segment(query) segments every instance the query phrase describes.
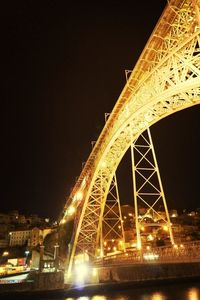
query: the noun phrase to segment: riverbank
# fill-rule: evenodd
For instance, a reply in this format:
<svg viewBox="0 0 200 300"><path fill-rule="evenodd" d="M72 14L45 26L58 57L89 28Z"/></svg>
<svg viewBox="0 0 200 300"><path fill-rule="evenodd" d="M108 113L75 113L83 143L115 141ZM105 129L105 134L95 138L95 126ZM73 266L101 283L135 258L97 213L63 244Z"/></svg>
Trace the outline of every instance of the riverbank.
<svg viewBox="0 0 200 300"><path fill-rule="evenodd" d="M151 286L155 286L180 282L187 282L196 280L200 280L200 262L192 263L186 262L188 263L170 263L160 264L156 263L150 264L145 264L122 266L102 267L98 269L98 282L91 284L89 282L85 282L82 286L78 285L78 286L70 284L64 284L64 276L63 272L47 273L33 273L26 281L19 283L14 283L0 284L0 296L26 296L30 295L33 296L42 295L46 296L63 295L64 297L77 296L81 295L99 293L101 294L107 291L128 288L130 287L135 288Z"/></svg>
<svg viewBox="0 0 200 300"><path fill-rule="evenodd" d="M30 294L44 293L53 292L63 292L65 288L64 283L64 274L61 270L57 272L46 273L34 272L30 272L27 278L26 279L19 282L11 277L10 281L3 282L0 286L0 296L3 295L14 295L19 294L17 295Z"/></svg>

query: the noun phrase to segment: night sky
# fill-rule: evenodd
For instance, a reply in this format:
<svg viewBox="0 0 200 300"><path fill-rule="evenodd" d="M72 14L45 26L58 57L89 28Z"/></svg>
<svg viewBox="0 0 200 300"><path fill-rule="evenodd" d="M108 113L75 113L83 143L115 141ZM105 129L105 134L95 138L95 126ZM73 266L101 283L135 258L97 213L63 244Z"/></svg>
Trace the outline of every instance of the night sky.
<svg viewBox="0 0 200 300"><path fill-rule="evenodd" d="M29 214L36 213L42 216L57 218L63 207L67 196L81 170L82 162L86 161L91 151L91 141L97 139L104 125L104 113L111 111L125 83L125 70L133 68L167 1L163 0L153 0L145 1L86 1L27 1L9 1L1 7L1 18L3 22L1 28L1 79L3 95L1 97L1 167L0 212L17 209L22 213ZM199 127L200 110L198 105L175 114L161 121L152 127L152 134L166 197L170 208L189 209L200 207L199 184L199 174L200 166L199 157L200 149L199 140L200 136ZM121 184L120 190L124 201L130 199L130 195L126 193L126 179ZM126 178L126 162L120 172L119 177Z"/></svg>

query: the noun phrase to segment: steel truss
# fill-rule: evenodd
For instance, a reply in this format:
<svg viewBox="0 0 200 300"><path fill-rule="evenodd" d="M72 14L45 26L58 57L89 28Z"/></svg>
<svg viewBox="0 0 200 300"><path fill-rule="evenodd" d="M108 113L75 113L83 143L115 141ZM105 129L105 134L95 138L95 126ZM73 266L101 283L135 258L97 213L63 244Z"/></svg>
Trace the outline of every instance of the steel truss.
<svg viewBox="0 0 200 300"><path fill-rule="evenodd" d="M118 249L126 251L125 250L125 240L123 223L121 210L120 203L120 199L119 195L117 179L115 174L111 183L108 195L106 201L103 215L102 222L100 221L102 225L101 230L102 230L100 240L101 251L102 257L104 254L104 247L108 245L109 242L112 242L117 241L118 246L117 244L116 250ZM114 249L110 249L108 250L112 250Z"/></svg>
<svg viewBox="0 0 200 300"><path fill-rule="evenodd" d="M166 200L163 188L158 165L156 158L155 152L152 139L149 128L138 137L138 138L131 146L132 173L133 177L133 192L134 196L135 218L136 233L137 243L137 248L141 249L142 245L141 238L141 228L145 225L152 226L150 225L155 225L154 221L159 219L159 226L165 225L169 234L171 243L173 246L174 241L170 219ZM145 211L141 217L139 214L139 208L140 204L142 208L146 207L146 213ZM149 218L149 215L155 219L149 224L145 222L145 218ZM164 215L160 213L164 210Z"/></svg>
<svg viewBox="0 0 200 300"><path fill-rule="evenodd" d="M68 199L64 209L61 222L67 220L68 216L69 207L73 206L76 210L76 224L72 244L73 244L69 267L69 273L73 264L75 255L79 252L87 251L91 258L95 256L99 243L101 232L101 224L106 198L115 172L122 158L128 149L144 130L168 115L200 103L200 0L170 0L147 43L123 90L100 135Z"/></svg>

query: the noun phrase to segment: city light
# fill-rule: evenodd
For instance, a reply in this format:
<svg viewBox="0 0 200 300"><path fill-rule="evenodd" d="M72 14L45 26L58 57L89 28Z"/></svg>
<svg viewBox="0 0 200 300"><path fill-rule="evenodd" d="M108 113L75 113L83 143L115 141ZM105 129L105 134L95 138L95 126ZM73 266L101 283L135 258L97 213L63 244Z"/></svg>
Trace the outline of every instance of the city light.
<svg viewBox="0 0 200 300"><path fill-rule="evenodd" d="M75 274L75 279L74 277L76 284L76 285L80 286L84 284L85 280L88 275L89 271L89 268L87 264L85 263L79 263L75 265L75 270L74 268Z"/></svg>
<svg viewBox="0 0 200 300"><path fill-rule="evenodd" d="M167 225L164 225L163 228L164 231L168 231L169 229Z"/></svg>
<svg viewBox="0 0 200 300"><path fill-rule="evenodd" d="M78 276L85 277L88 272L88 267L86 263L81 263L83 264L77 264L76 267L77 273L80 275Z"/></svg>
<svg viewBox="0 0 200 300"><path fill-rule="evenodd" d="M150 233L147 237L148 242L149 241L153 241L154 239L154 238Z"/></svg>
<svg viewBox="0 0 200 300"><path fill-rule="evenodd" d="M81 254L76 255L75 260L75 265L78 265L89 261L89 257L87 253L85 252L83 253L79 253Z"/></svg>
<svg viewBox="0 0 200 300"><path fill-rule="evenodd" d="M173 218L177 217L177 214L174 213L170 216Z"/></svg>
<svg viewBox="0 0 200 300"><path fill-rule="evenodd" d="M75 213L76 209L74 206L70 205L68 209L67 210L67 215L71 216Z"/></svg>
<svg viewBox="0 0 200 300"><path fill-rule="evenodd" d="M145 227L143 226L141 226L141 231L145 231Z"/></svg>
<svg viewBox="0 0 200 300"><path fill-rule="evenodd" d="M107 164L104 160L101 164L102 169L103 168L106 168Z"/></svg>
<svg viewBox="0 0 200 300"><path fill-rule="evenodd" d="M159 258L159 255L158 254L150 253L145 253L143 256L144 259L147 260L155 260Z"/></svg>
<svg viewBox="0 0 200 300"><path fill-rule="evenodd" d="M77 201L81 201L83 197L83 192L82 191L78 191L76 194L76 199Z"/></svg>
<svg viewBox="0 0 200 300"><path fill-rule="evenodd" d="M137 249L140 250L142 249L141 241L137 241Z"/></svg>
<svg viewBox="0 0 200 300"><path fill-rule="evenodd" d="M62 225L66 223L66 219L63 218L60 222L61 225L62 223Z"/></svg>
<svg viewBox="0 0 200 300"><path fill-rule="evenodd" d="M165 300L165 296L164 296L160 293L156 292L156 293L152 295L151 300Z"/></svg>
<svg viewBox="0 0 200 300"><path fill-rule="evenodd" d="M83 195L82 188L78 191L77 191L73 197L73 203L80 201L83 199ZM83 185L83 182L82 183Z"/></svg>
<svg viewBox="0 0 200 300"><path fill-rule="evenodd" d="M87 178L85 176L84 178L81 185L81 189L85 189L84 188L86 184Z"/></svg>
<svg viewBox="0 0 200 300"><path fill-rule="evenodd" d="M98 273L96 268L93 268L92 273L93 276L96 276Z"/></svg>

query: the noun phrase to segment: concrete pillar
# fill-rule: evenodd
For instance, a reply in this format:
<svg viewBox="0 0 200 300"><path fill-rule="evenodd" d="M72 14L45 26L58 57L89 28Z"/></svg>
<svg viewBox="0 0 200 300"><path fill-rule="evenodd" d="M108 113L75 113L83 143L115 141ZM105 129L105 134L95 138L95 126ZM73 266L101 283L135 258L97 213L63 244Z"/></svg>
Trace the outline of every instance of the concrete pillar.
<svg viewBox="0 0 200 300"><path fill-rule="evenodd" d="M54 246L54 257L55 269L57 270L59 267L59 259L58 255L59 251L59 245L57 244L55 245Z"/></svg>
<svg viewBox="0 0 200 300"><path fill-rule="evenodd" d="M44 253L44 246L42 245L40 245L40 258L39 271L42 272L43 268Z"/></svg>

